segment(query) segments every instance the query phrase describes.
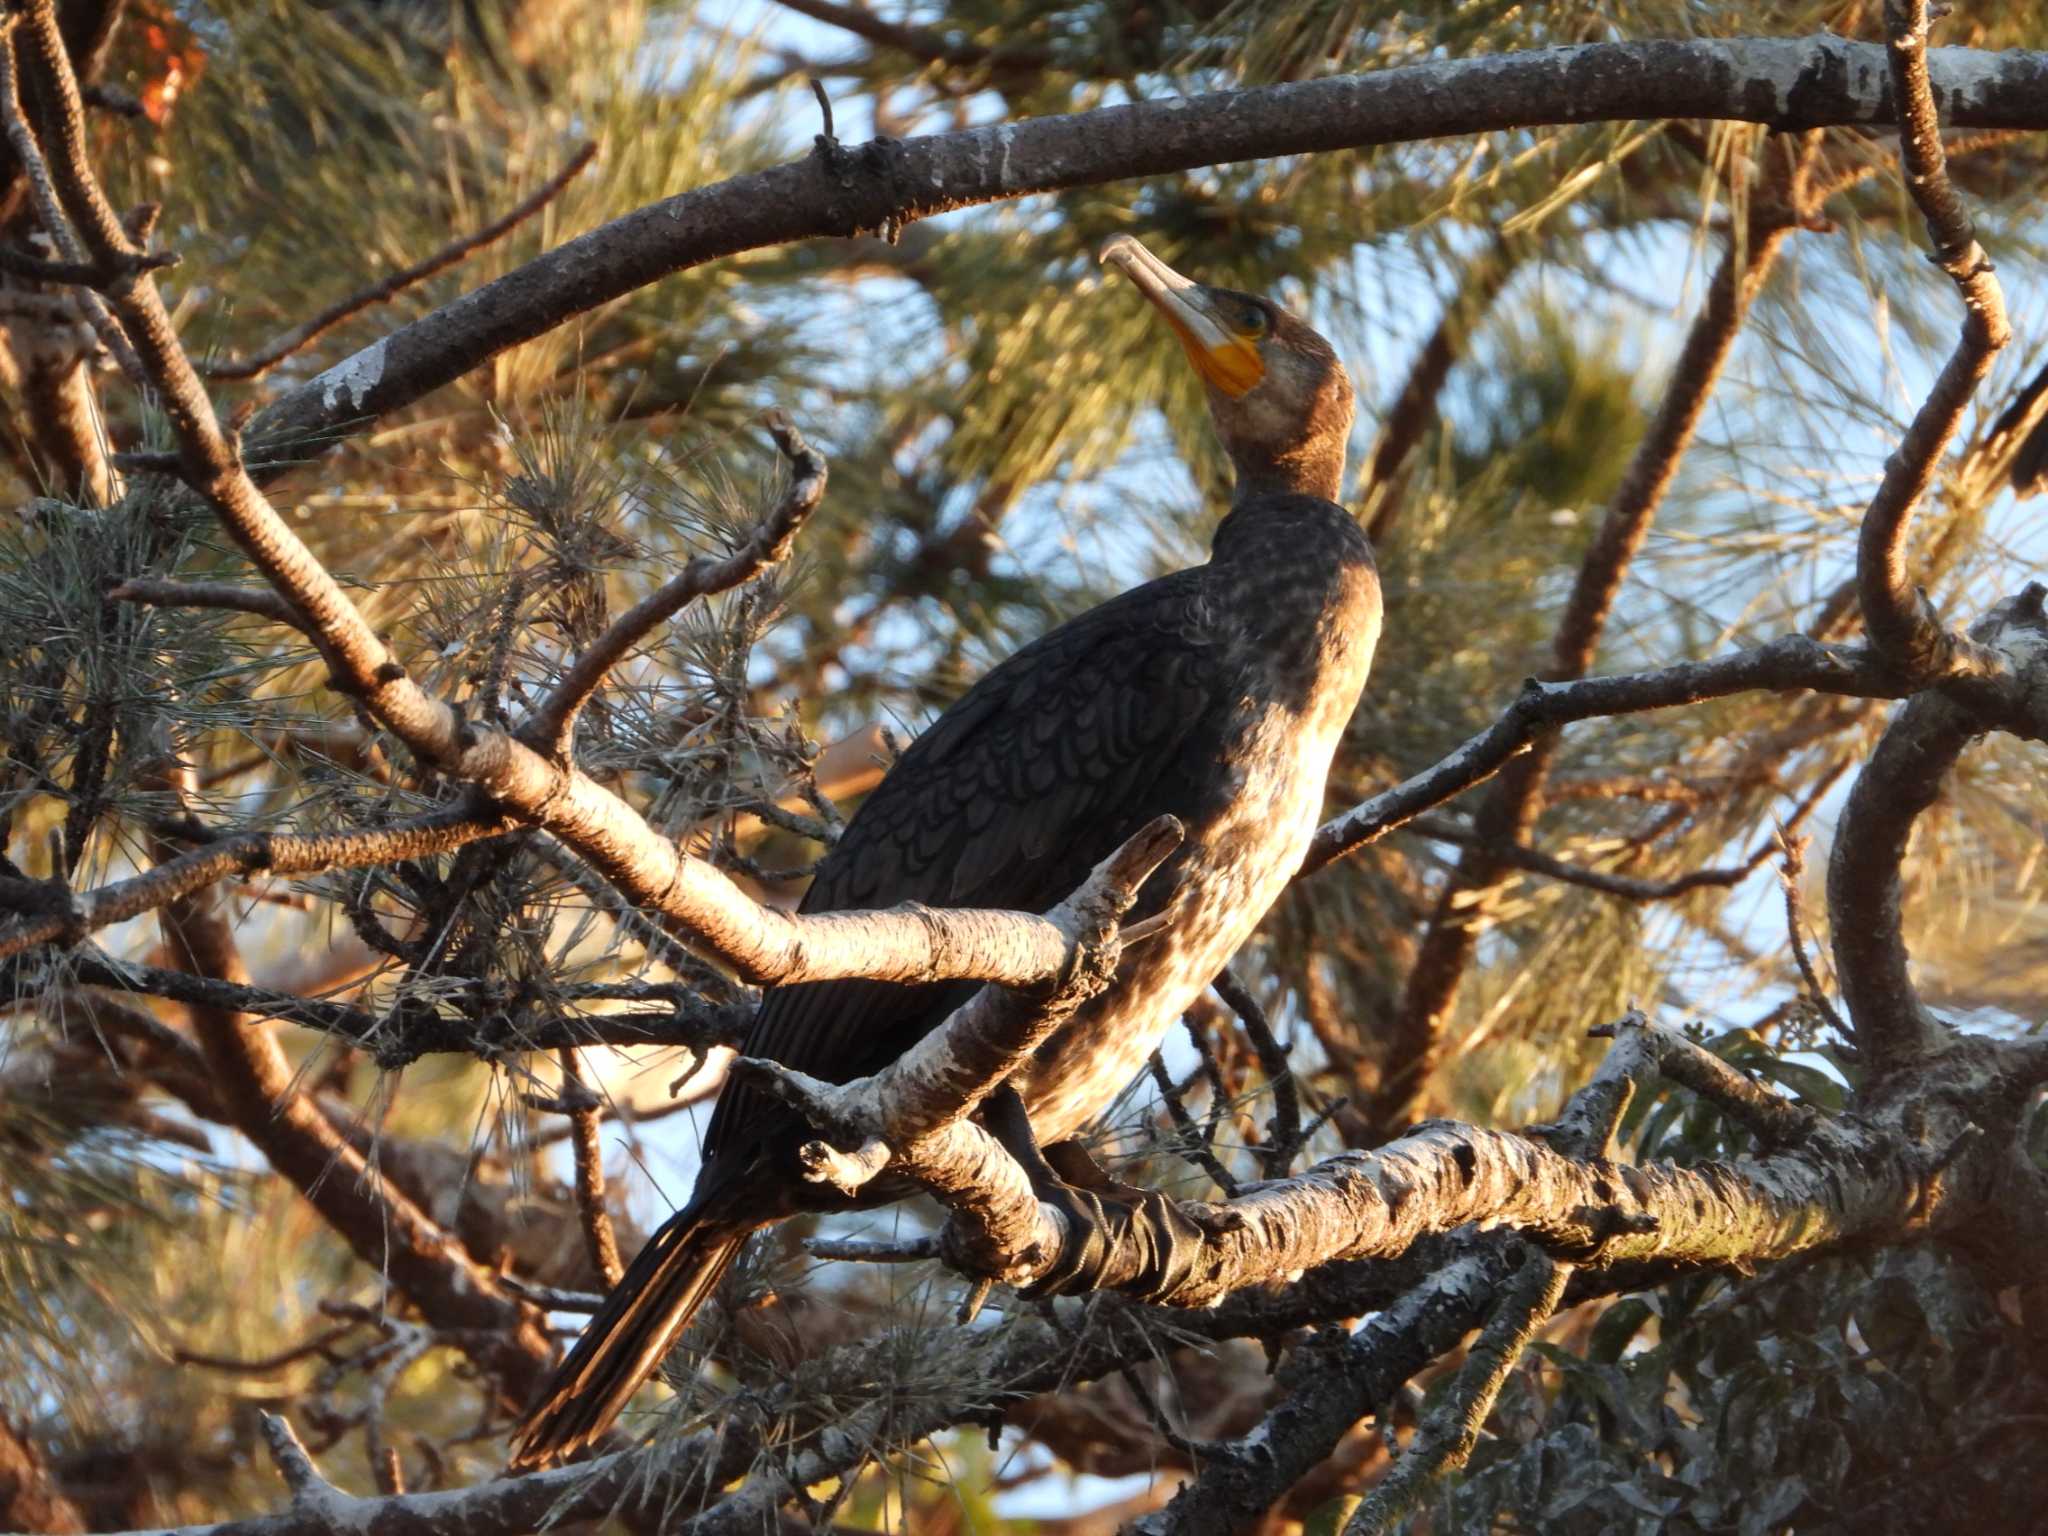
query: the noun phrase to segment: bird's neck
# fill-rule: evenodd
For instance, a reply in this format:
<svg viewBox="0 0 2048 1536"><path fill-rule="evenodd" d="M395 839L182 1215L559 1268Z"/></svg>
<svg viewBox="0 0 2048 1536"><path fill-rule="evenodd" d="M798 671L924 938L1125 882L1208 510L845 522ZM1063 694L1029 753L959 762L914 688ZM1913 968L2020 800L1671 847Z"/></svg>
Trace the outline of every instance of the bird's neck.
<svg viewBox="0 0 2048 1536"><path fill-rule="evenodd" d="M1268 497L1298 494L1336 503L1341 498L1344 468L1344 441L1325 437L1311 440L1277 457L1237 456L1234 460L1236 475L1232 501L1234 507Z"/></svg>

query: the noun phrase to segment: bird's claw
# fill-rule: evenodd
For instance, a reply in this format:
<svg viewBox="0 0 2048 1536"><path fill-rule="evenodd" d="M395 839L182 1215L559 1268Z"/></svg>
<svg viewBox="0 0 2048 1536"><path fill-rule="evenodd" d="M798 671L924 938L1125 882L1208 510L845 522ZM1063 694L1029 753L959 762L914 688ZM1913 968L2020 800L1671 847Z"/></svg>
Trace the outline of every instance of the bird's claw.
<svg viewBox="0 0 2048 1536"><path fill-rule="evenodd" d="M1167 1301L1191 1276L1202 1249L1205 1233L1171 1198L1156 1192L1133 1191L1128 1198L1108 1197L1064 1182L1039 1188L1039 1197L1062 1215L1066 1237L1050 1266L1022 1293L1026 1298L1085 1293L1102 1288L1105 1278L1115 1275L1116 1290L1146 1301Z"/></svg>

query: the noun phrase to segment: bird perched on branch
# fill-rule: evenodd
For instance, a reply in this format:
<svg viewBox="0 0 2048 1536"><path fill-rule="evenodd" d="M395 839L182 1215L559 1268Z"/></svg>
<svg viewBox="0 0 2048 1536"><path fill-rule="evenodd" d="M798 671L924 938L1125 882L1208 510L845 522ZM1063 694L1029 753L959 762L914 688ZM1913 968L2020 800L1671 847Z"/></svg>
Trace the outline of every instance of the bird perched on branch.
<svg viewBox="0 0 2048 1536"><path fill-rule="evenodd" d="M1141 889L1130 920L1166 913L1164 932L1125 954L1114 981L1053 1036L981 1113L1039 1179L1052 1165L1035 1153L1079 1132L1140 1070L1164 1032L1238 950L1298 867L1319 819L1331 757L1365 683L1382 613L1369 542L1337 501L1353 412L1352 387L1329 344L1269 299L1190 282L1127 236L1101 252L1161 312L1204 383L1215 428L1236 472L1233 505L1216 529L1209 562L1140 586L1053 630L990 672L913 743L851 820L803 899L804 912L881 908L910 900L943 907L1042 911L1068 895L1111 850L1162 813L1185 823L1186 839ZM541 1465L592 1444L654 1370L756 1228L799 1211L844 1208L846 1198L802 1178L796 1150L814 1134L791 1109L756 1087L733 1080L716 1103L693 1196L648 1242L547 1385L522 1430L513 1466ZM973 995L975 982L918 985L842 980L774 988L764 998L743 1050L829 1082L878 1071ZM1130 1213L1041 1183L1070 1223L1062 1278L1070 1289L1087 1282L1075 1257Z"/></svg>

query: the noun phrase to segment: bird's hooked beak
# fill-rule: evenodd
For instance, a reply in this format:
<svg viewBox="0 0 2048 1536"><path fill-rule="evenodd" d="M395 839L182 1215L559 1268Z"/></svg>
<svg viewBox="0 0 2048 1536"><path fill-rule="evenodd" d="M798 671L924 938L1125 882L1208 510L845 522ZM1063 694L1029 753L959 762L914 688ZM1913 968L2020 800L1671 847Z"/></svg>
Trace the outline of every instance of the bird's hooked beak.
<svg viewBox="0 0 2048 1536"><path fill-rule="evenodd" d="M1179 337L1196 371L1211 385L1231 399L1240 398L1263 381L1266 366L1258 344L1263 338L1263 315L1259 315L1260 329L1247 329L1244 316L1235 312L1244 303L1182 276L1129 235L1117 235L1104 245L1097 258L1101 264L1118 267L1163 315Z"/></svg>

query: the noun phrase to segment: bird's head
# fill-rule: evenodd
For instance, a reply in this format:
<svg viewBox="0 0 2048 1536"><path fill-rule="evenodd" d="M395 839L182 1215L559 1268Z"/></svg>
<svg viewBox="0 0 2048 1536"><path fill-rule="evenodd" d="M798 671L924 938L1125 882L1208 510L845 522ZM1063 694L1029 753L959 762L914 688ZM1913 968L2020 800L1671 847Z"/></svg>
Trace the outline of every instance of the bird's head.
<svg viewBox="0 0 2048 1536"><path fill-rule="evenodd" d="M1327 341L1285 308L1263 297L1197 283L1181 275L1128 235L1118 235L1104 245L1098 260L1122 270L1171 325L1204 383L1219 436L1237 472L1236 500L1286 490L1335 501L1341 492L1345 448L1355 409L1350 380Z"/></svg>

